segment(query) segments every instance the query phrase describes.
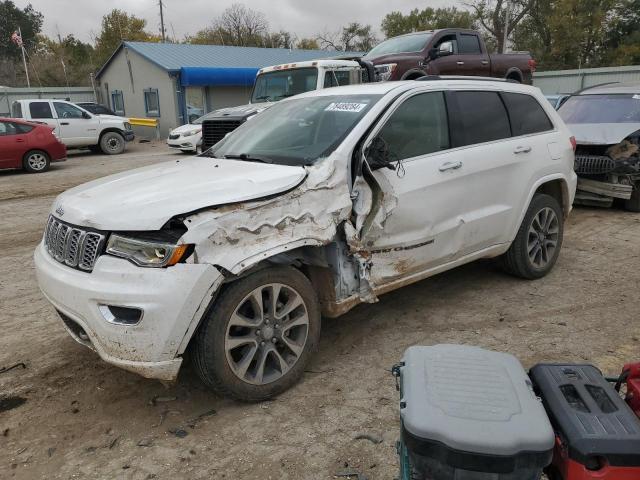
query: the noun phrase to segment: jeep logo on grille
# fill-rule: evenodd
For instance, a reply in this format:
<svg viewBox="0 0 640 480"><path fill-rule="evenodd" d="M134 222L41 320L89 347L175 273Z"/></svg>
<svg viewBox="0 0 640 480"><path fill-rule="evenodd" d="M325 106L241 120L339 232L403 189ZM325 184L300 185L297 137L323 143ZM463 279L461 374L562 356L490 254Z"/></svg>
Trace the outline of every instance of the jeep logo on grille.
<svg viewBox="0 0 640 480"><path fill-rule="evenodd" d="M59 216L63 216L64 214L64 210L62 206L63 205L58 205L56 209L55 210L55 214L56 212Z"/></svg>

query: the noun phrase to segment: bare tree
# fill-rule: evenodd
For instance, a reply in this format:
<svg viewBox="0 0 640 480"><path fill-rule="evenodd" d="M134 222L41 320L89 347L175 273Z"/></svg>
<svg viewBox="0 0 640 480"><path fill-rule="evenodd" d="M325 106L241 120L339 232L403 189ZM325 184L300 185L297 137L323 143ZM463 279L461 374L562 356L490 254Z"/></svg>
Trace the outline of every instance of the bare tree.
<svg viewBox="0 0 640 480"><path fill-rule="evenodd" d="M343 27L341 31L337 32L324 32L316 37L322 49L328 50L347 51L369 51L376 44L377 40L370 25L362 25L356 22L352 22Z"/></svg>
<svg viewBox="0 0 640 480"><path fill-rule="evenodd" d="M269 30L269 25L264 13L250 9L243 4L235 3L224 11L220 17L213 22L213 30L218 30L226 33L230 40L228 43L232 45L243 46L252 46L261 45Z"/></svg>
<svg viewBox="0 0 640 480"><path fill-rule="evenodd" d="M496 46L498 52L504 52L505 26L507 4L509 4L509 20L507 30L507 36L512 32L531 10L536 0L473 0L465 4L473 10L478 20L482 26L493 38L493 42Z"/></svg>

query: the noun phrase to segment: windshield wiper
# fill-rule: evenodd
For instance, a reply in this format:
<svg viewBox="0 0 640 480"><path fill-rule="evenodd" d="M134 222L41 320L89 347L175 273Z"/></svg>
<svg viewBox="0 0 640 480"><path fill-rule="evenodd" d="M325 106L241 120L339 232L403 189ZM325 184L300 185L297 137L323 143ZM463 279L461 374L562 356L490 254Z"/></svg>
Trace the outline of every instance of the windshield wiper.
<svg viewBox="0 0 640 480"><path fill-rule="evenodd" d="M273 160L267 158L261 157L255 157L245 153L240 154L229 154L222 156L226 159L231 159L247 161L252 161L264 163L273 163Z"/></svg>

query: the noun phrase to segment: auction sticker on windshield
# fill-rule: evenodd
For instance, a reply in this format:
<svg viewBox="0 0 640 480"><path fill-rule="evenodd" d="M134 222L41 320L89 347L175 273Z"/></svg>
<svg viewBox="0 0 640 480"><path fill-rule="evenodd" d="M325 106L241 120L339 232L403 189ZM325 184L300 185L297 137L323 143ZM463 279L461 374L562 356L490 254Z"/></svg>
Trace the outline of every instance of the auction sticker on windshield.
<svg viewBox="0 0 640 480"><path fill-rule="evenodd" d="M340 102L335 102L328 105L325 109L325 111L334 111L349 112L358 113L368 106L368 104L362 103Z"/></svg>

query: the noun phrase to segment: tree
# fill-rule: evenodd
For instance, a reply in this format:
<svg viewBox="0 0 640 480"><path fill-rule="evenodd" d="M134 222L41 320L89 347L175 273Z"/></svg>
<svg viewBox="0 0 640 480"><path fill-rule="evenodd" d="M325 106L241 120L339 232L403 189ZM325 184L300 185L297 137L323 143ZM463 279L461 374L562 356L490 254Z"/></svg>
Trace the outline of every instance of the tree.
<svg viewBox="0 0 640 480"><path fill-rule="evenodd" d="M41 13L33 9L32 5L28 4L24 9L17 8L12 0L0 1L0 58L15 59L21 59L21 51L11 40L11 35L20 28L22 33L22 39L26 48L30 48L36 45L37 41L37 36L41 30L43 21L43 17Z"/></svg>
<svg viewBox="0 0 640 480"><path fill-rule="evenodd" d="M341 31L333 33L327 32L320 34L317 38L320 44L321 48L329 50L344 51L357 51L366 52L372 49L378 41L373 33L371 25L362 25L356 22L352 22L343 27Z"/></svg>
<svg viewBox="0 0 640 480"><path fill-rule="evenodd" d="M472 13L464 10L460 10L455 7L441 8L435 9L428 7L422 10L415 9L405 16L400 12L394 11L386 15L382 21L381 27L386 37L389 38L408 33L427 30L446 28L466 28L471 29L475 28L475 19Z"/></svg>
<svg viewBox="0 0 640 480"><path fill-rule="evenodd" d="M602 62L617 65L627 65L640 63L640 0L620 0L613 8L607 23L607 37L604 46Z"/></svg>
<svg viewBox="0 0 640 480"><path fill-rule="evenodd" d="M123 41L147 41L160 42L159 36L151 34L145 31L146 24L146 20L138 18L121 10L115 9L102 18L101 31L96 40L95 52L96 54L96 63L101 66L110 56L120 44Z"/></svg>
<svg viewBox="0 0 640 480"><path fill-rule="evenodd" d="M509 18L507 35L514 31L518 25L529 13L535 3L535 0L472 0L468 5L473 10L478 21L490 36L492 41L490 44L495 44L497 52L504 52L504 41L506 10L506 5L509 4Z"/></svg>
<svg viewBox="0 0 640 480"><path fill-rule="evenodd" d="M218 19L214 20L213 24L214 28L224 33L227 40L227 44L239 46L263 46L264 42L264 37L268 34L269 26L265 16L263 13L248 8L242 4L237 3L226 9Z"/></svg>
<svg viewBox="0 0 640 480"><path fill-rule="evenodd" d="M39 45L33 57L37 64L38 81L44 86L79 85L90 85L89 74L99 66L94 63L94 50L92 45L79 41L72 34L55 41L44 36L39 36Z"/></svg>
<svg viewBox="0 0 640 480"><path fill-rule="evenodd" d="M317 40L316 39L308 38L302 38L297 42L296 47L297 49L314 50L318 50L321 48L320 47Z"/></svg>

